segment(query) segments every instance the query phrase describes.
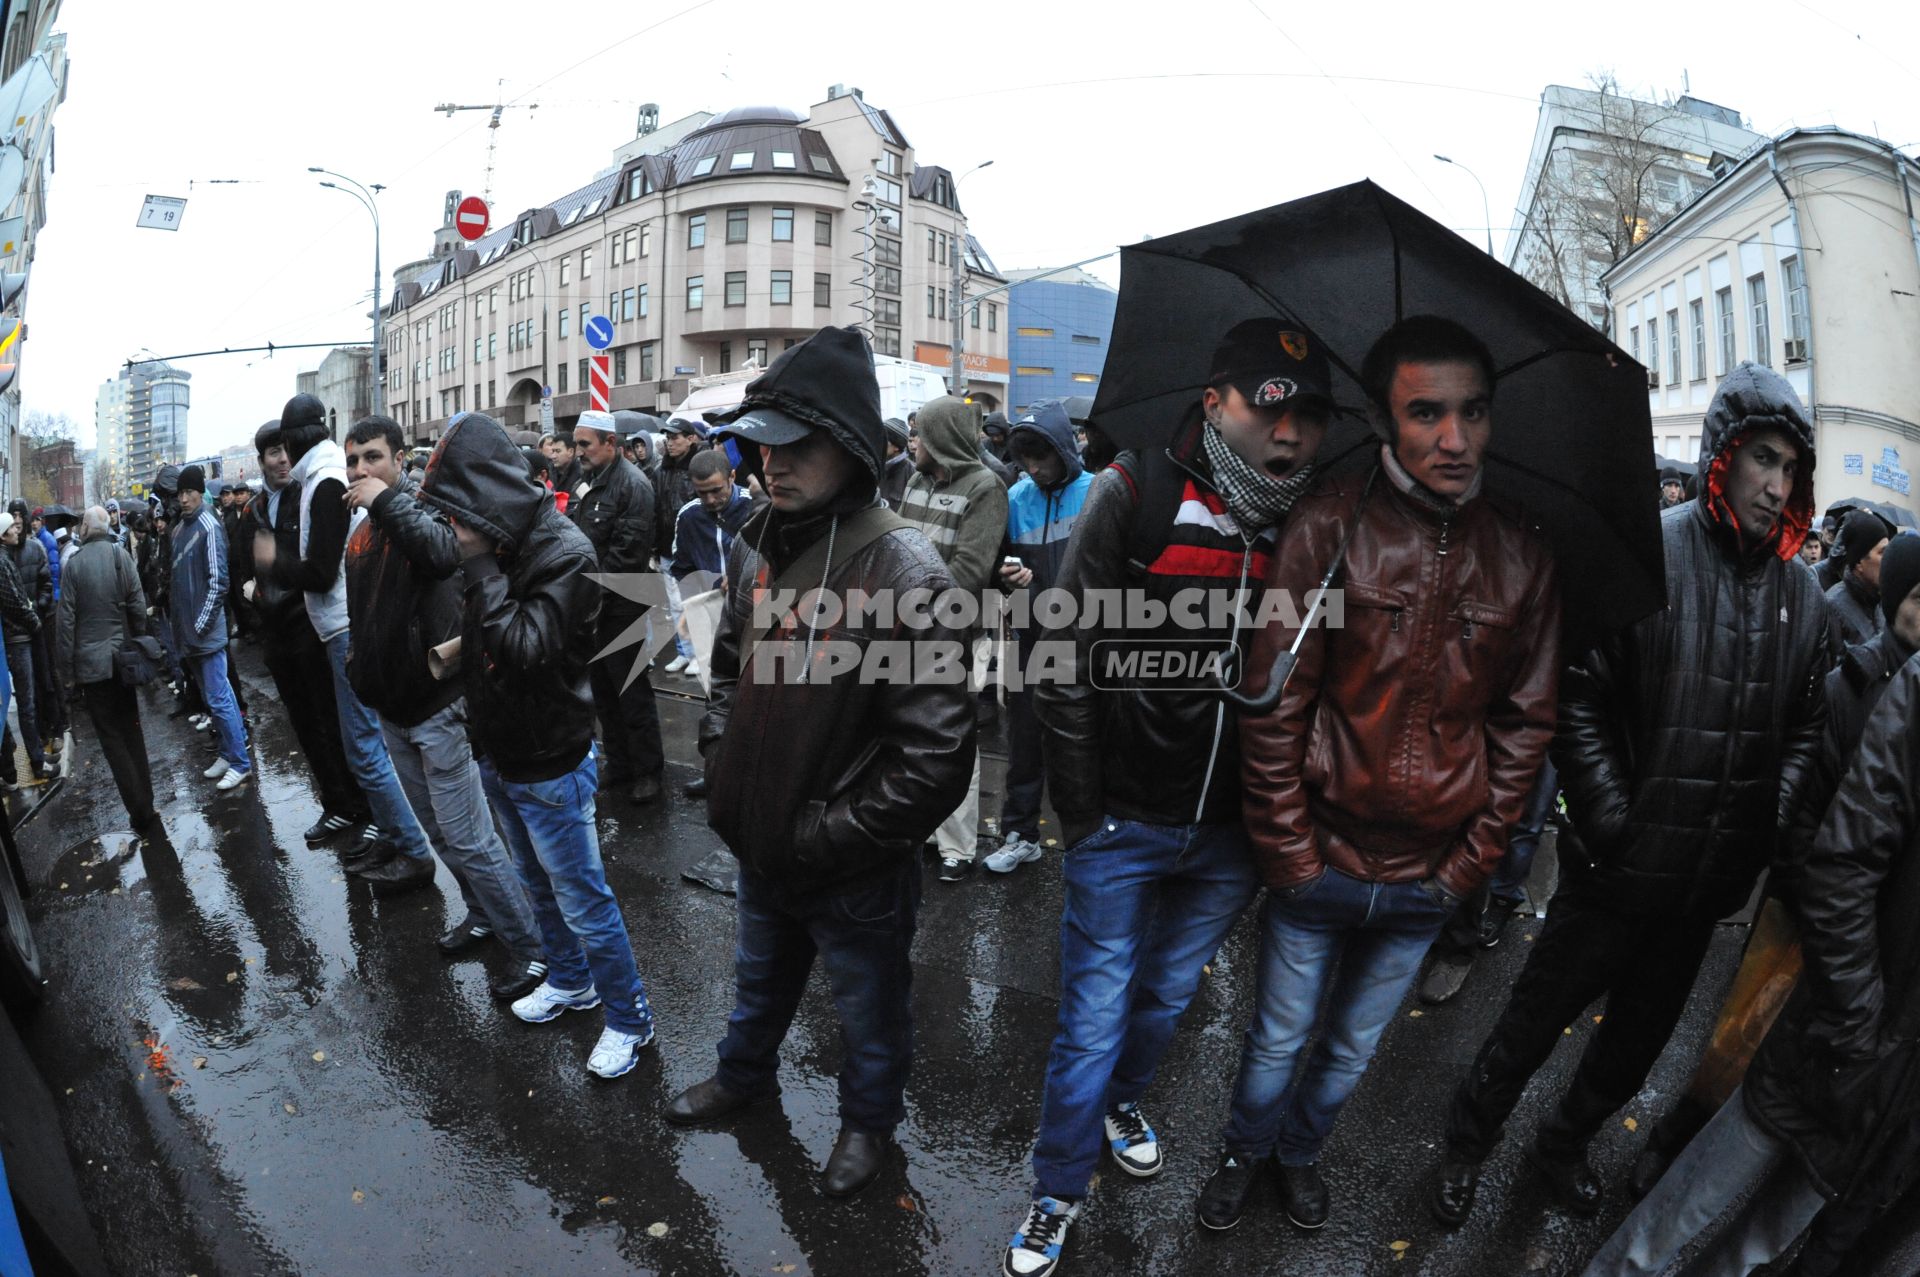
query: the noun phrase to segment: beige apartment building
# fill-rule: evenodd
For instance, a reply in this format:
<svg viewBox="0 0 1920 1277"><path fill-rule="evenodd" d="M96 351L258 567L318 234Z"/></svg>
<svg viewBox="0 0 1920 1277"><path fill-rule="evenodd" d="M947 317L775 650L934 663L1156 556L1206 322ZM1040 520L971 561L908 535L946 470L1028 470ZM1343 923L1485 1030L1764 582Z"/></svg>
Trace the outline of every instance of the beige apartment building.
<svg viewBox="0 0 1920 1277"><path fill-rule="evenodd" d="M781 107L749 106L653 128L643 113L642 134L615 151L616 168L552 203L495 220L489 235L466 245L452 232L452 197L431 258L400 269L385 332L388 411L415 440L432 439L457 411L480 408L512 428L539 428L542 387L552 387L555 422L564 428L588 406L586 322L601 314L614 321L609 373L611 406L660 413L684 399L690 378L759 366L824 325L859 324L870 333L877 354L946 365L951 358L953 277L958 266L973 293L1005 282L968 230L950 171L921 163L889 114L866 103L859 91L835 88L805 116ZM964 345L969 393L990 408L1005 405L1009 373L1004 292L966 309Z"/></svg>
<svg viewBox="0 0 1920 1277"><path fill-rule="evenodd" d="M1911 372L1914 352L1920 349L1920 224L1914 220L1920 165L1878 139L1834 128L1795 129L1748 152L1723 178L1683 207L1603 276L1619 343L1647 368L1655 452L1688 461L1697 456L1702 419L1720 379L1739 361L1752 360L1782 371L1814 414L1818 450L1816 497L1821 508L1842 497L1867 497L1915 510L1908 472L1920 457L1920 383Z"/></svg>

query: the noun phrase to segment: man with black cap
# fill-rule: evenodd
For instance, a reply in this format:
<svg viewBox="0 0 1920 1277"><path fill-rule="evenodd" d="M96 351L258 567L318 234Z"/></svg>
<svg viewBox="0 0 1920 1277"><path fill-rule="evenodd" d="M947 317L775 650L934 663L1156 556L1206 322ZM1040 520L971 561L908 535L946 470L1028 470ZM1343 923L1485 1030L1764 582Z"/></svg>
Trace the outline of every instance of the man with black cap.
<svg viewBox="0 0 1920 1277"><path fill-rule="evenodd" d="M649 652L621 639L642 619L646 606L613 589L606 589L599 609L597 651L605 653L590 666L591 685L607 762L606 789L631 786L630 801L645 805L660 798L664 757L658 713L649 676ZM638 575L649 572L657 534L654 487L632 462L620 455L616 422L611 414L592 410L580 414L573 436L585 464L567 515L594 546L600 574Z"/></svg>
<svg viewBox="0 0 1920 1277"><path fill-rule="evenodd" d="M1065 842L1059 1028L1050 1053L1035 1152L1032 1204L1002 1263L1008 1277L1051 1273L1104 1152L1128 1176L1149 1179L1164 1168L1157 1135L1138 1105L1209 962L1258 886L1242 823L1237 715L1212 688L1095 666L1095 645L1112 640L1225 650L1246 640L1241 615L1220 610L1198 629L1173 622L1171 603L1182 591L1245 591L1245 617L1257 610L1279 527L1297 496L1308 488L1333 405L1329 364L1317 342L1277 319L1254 319L1224 333L1188 413L1169 427L1170 446L1126 451L1093 480L1054 584L1082 605L1071 638L1077 663L1072 678L1040 681L1035 690L1048 792L1061 821ZM1170 616L1157 630L1123 629L1085 606L1093 592L1131 591Z"/></svg>
<svg viewBox="0 0 1920 1277"><path fill-rule="evenodd" d="M190 670L208 708L219 743L219 757L203 774L223 792L238 788L251 777L252 765L245 728L229 682L225 598L229 583L227 538L214 509L204 503L206 483L200 466L188 466L179 471L178 495L181 517L172 534L169 604L176 655Z"/></svg>
<svg viewBox="0 0 1920 1277"><path fill-rule="evenodd" d="M742 409L722 428L739 440L744 464L762 475L770 501L743 526L728 556L728 598L711 659L712 691L699 736L708 780L709 821L738 859L736 998L715 1074L672 1099L664 1116L676 1124L708 1123L777 1093L778 1052L818 957L842 1025L841 1129L821 1182L828 1195L851 1195L879 1173L893 1131L902 1118L912 1048L910 952L921 892L917 850L940 816L958 803L975 763L975 715L966 680L967 652L960 634L923 611L924 627L907 622L910 598L936 596L953 583L933 546L874 500L883 449L878 389L865 336L853 327L827 328L781 354L747 389ZM839 658L883 647L919 665L943 658L939 678L926 669L874 671L864 658L849 669ZM857 590L882 608L794 607L798 596L847 598ZM755 599L773 599L771 620Z"/></svg>
<svg viewBox="0 0 1920 1277"><path fill-rule="evenodd" d="M1825 592L1835 652L1842 652L1877 635L1882 627L1879 604L1881 557L1895 529L1878 513L1862 508L1847 513L1835 545L1835 557L1841 561L1842 578Z"/></svg>
<svg viewBox="0 0 1920 1277"><path fill-rule="evenodd" d="M885 433L886 451L879 491L881 498L886 505L897 512L907 484L915 472L911 448L911 436L908 424L898 418L886 418L883 423Z"/></svg>
<svg viewBox="0 0 1920 1277"><path fill-rule="evenodd" d="M306 611L302 592L264 572L250 573L251 600L257 620L263 658L313 778L322 809L318 820L303 833L308 847L318 847L370 821L371 812L345 757L340 736L340 721L327 654ZM251 563L262 535L274 541L275 557L298 558L300 492L291 482L292 463L282 440L279 420L266 421L256 432L255 441L263 488L249 503L241 542Z"/></svg>

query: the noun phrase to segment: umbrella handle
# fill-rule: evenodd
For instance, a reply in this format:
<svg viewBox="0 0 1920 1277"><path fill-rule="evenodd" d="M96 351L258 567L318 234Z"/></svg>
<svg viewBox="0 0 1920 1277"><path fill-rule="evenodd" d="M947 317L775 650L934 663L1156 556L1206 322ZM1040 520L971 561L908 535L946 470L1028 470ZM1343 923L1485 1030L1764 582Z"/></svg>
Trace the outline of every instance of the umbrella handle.
<svg viewBox="0 0 1920 1277"><path fill-rule="evenodd" d="M1274 659L1265 690L1257 695L1250 695L1225 685L1224 674L1218 676L1221 680L1220 693L1230 703L1236 706L1244 713L1252 715L1266 715L1277 706L1287 683L1297 664L1297 653L1290 650L1279 653Z"/></svg>

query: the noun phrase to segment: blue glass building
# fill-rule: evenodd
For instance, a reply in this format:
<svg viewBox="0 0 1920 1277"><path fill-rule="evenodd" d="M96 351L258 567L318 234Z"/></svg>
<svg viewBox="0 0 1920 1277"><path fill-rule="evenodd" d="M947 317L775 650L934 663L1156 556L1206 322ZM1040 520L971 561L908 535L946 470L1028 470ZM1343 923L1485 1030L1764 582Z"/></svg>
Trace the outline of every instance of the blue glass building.
<svg viewBox="0 0 1920 1277"><path fill-rule="evenodd" d="M1117 301L1117 292L1105 283L1077 268L1050 274L1040 270L1009 271L1009 359L1011 366L1008 412L1016 418L1036 401L1096 393L1103 368Z"/></svg>

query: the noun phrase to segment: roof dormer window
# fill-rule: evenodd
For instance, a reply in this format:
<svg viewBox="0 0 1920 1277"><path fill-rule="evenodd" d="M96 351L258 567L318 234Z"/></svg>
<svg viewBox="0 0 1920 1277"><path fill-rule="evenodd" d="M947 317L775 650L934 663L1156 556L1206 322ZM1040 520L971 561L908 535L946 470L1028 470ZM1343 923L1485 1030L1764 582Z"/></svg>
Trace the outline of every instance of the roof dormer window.
<svg viewBox="0 0 1920 1277"><path fill-rule="evenodd" d="M701 158L696 162L692 171L692 176L696 178L709 175L713 170L717 162L717 156L710 155Z"/></svg>
<svg viewBox="0 0 1920 1277"><path fill-rule="evenodd" d="M739 151L732 154L730 162L730 171L740 171L753 169L756 155L756 151Z"/></svg>

